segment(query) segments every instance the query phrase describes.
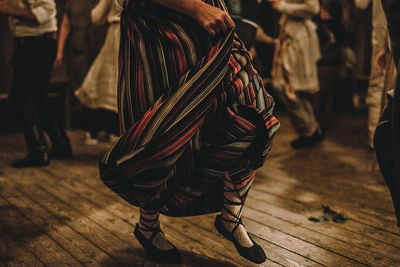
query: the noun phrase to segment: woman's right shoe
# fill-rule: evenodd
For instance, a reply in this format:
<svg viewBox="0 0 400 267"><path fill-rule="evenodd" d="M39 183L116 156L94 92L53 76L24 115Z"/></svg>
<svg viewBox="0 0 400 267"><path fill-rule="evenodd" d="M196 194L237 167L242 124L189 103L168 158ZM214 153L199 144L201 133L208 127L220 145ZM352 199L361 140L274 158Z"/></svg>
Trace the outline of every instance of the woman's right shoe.
<svg viewBox="0 0 400 267"><path fill-rule="evenodd" d="M237 250L241 256L257 264L260 264L266 261L266 255L264 251L260 245L259 245L249 236L252 242L253 242L253 246L251 247L245 247L241 246L235 238L234 235L235 230L237 229L238 225L234 228L232 232L227 231L225 227L222 223L222 220L227 220L225 221L236 223L236 222L224 219L221 215L217 215L217 216L214 223L215 227L219 232L222 235L234 244ZM241 219L238 223L238 224L242 224L242 223Z"/></svg>
<svg viewBox="0 0 400 267"><path fill-rule="evenodd" d="M159 249L153 245L153 240L159 232L163 234L162 230L159 228L151 230L152 234L149 239L144 236L140 231L139 226L137 223L134 231L134 234L137 239L151 259L155 259L157 261L165 263L176 263L181 261L181 257L179 252L176 247L172 244L170 243L173 248L169 250L163 250ZM150 230L143 230L145 231L149 231L150 233Z"/></svg>

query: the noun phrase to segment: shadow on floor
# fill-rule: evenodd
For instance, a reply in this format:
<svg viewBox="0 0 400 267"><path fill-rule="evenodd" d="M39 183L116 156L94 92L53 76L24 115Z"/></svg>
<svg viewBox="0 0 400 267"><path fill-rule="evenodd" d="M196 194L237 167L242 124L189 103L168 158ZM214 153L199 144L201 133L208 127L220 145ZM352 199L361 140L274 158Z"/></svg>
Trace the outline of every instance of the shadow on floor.
<svg viewBox="0 0 400 267"><path fill-rule="evenodd" d="M151 260L140 247L136 249L130 249L117 253L123 255L132 254L143 259L133 263L130 259L118 259L118 266L142 266L151 267L155 266L159 267L168 266L174 266L178 267L187 266L197 266L218 267L222 266L227 267L233 267L237 266L226 261L213 259L199 254L188 251L181 250L182 259L182 263L170 264L161 263ZM107 259L101 263L101 266L115 266L115 262L110 259Z"/></svg>

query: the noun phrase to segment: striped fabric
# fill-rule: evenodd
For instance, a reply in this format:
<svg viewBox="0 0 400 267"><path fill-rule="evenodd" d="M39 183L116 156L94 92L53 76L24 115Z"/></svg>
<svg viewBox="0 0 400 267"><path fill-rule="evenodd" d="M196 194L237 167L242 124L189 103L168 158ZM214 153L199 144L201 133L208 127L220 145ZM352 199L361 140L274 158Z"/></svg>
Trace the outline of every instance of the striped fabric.
<svg viewBox="0 0 400 267"><path fill-rule="evenodd" d="M272 116L273 100L264 89L262 81L251 64L251 56L232 31L225 36L211 37L191 18L148 1L125 0L121 21L120 73L119 78L119 108L121 136L99 164L102 181L111 189L132 205L141 206L148 210L160 210L164 214L172 216L188 216L216 212L222 207L224 173L227 171L244 200L253 180L256 169L262 165L271 146L272 138L279 126L278 121ZM222 0L207 0L209 4L225 9Z"/></svg>

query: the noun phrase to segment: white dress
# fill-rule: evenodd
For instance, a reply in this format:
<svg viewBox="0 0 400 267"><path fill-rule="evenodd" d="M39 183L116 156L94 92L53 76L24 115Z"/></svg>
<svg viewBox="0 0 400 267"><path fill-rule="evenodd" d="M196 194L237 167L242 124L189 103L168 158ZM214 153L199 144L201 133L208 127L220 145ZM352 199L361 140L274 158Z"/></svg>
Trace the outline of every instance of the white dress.
<svg viewBox="0 0 400 267"><path fill-rule="evenodd" d="M318 14L319 10L319 4L318 0L281 0L279 10L282 14L280 21L280 29L279 44L277 45L272 74L274 87L279 90L286 87L287 80L289 80L290 86L296 92L303 92L314 93L319 91L319 87L317 67L317 63L321 56L318 38L316 31L316 25L311 21L312 16Z"/></svg>
<svg viewBox="0 0 400 267"><path fill-rule="evenodd" d="M87 74L80 88L75 93L76 96L83 105L93 109L104 109L118 113L117 104L118 67L118 58L120 39L120 26L119 21L120 7L112 0L100 0L97 6L92 11L91 16L93 24L101 24L108 23L109 27L104 44L98 55Z"/></svg>

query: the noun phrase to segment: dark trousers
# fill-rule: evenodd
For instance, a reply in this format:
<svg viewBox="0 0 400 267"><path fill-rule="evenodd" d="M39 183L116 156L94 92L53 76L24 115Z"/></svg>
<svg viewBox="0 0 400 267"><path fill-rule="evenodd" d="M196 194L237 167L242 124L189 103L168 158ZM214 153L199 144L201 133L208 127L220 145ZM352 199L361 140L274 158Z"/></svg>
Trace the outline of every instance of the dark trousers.
<svg viewBox="0 0 400 267"><path fill-rule="evenodd" d="M319 79L320 89L317 93L313 95L313 106L316 118L322 130L324 131L331 127L334 115L333 101L334 99L334 92L336 88L336 82L338 78L337 74L339 70L339 65L325 65L318 67Z"/></svg>
<svg viewBox="0 0 400 267"><path fill-rule="evenodd" d="M43 104L49 88L49 81L57 49L57 41L44 36L32 37L17 38L14 54L14 77L10 95L11 100L25 126L38 125L40 122L40 112L47 108Z"/></svg>
<svg viewBox="0 0 400 267"><path fill-rule="evenodd" d="M37 37L28 37L16 38L16 42L13 60L14 66L14 77L12 87L10 93L10 99L22 123L25 136L29 152L41 151L46 150L46 145L44 141L43 134L40 124L43 122L50 125L56 121L55 112L49 108L49 105L44 101L48 93L50 76L57 49L57 41L45 35Z"/></svg>

